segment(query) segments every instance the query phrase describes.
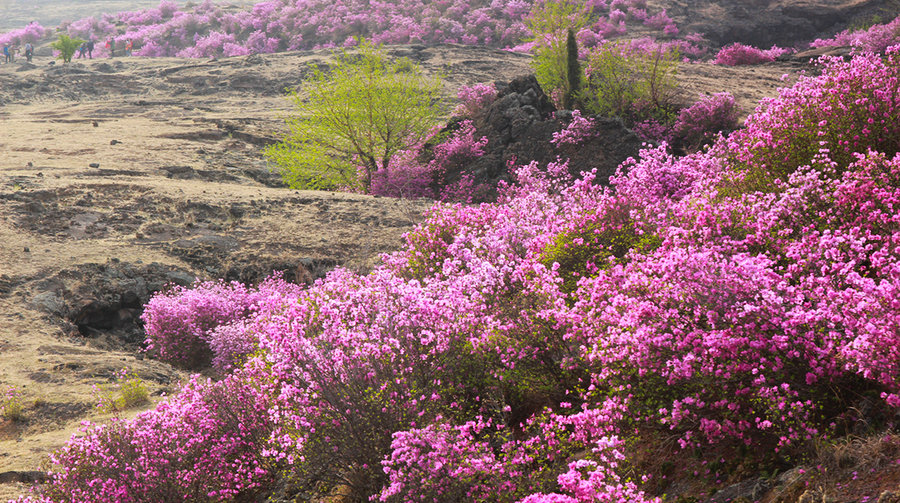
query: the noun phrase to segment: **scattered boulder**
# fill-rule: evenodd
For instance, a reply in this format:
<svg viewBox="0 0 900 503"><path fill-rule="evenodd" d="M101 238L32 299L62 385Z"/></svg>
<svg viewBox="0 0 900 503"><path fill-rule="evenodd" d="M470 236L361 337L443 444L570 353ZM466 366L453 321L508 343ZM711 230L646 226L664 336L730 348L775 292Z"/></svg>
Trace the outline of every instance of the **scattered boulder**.
<svg viewBox="0 0 900 503"><path fill-rule="evenodd" d="M830 501L825 499L825 497L821 491L817 489L810 489L801 494L796 503L826 503Z"/></svg>
<svg viewBox="0 0 900 503"><path fill-rule="evenodd" d="M45 481L47 477L46 473L39 471L8 471L0 473L0 484L19 483L31 484Z"/></svg>
<svg viewBox="0 0 900 503"><path fill-rule="evenodd" d="M727 487L715 493L708 501L708 503L755 502L760 500L770 488L769 482L761 478L744 481Z"/></svg>
<svg viewBox="0 0 900 503"><path fill-rule="evenodd" d="M196 174L195 170L190 166L162 166L161 170L165 172L167 178L183 179L187 179L194 178Z"/></svg>
<svg viewBox="0 0 900 503"><path fill-rule="evenodd" d="M835 47L827 47L815 48L784 56L785 59L807 63L811 61L816 60L822 56L848 57L851 52L851 47L847 46L837 46Z"/></svg>
<svg viewBox="0 0 900 503"><path fill-rule="evenodd" d="M596 181L604 185L608 183L610 176L614 174L620 164L630 157L637 157L643 143L641 139L632 131L625 126L621 119L597 116L590 117L594 124L591 136L578 145L561 145L554 150L555 154L560 157L569 159L569 171L573 176L577 176L584 171L597 170ZM561 122L560 129L571 120L570 112L556 113L557 120Z"/></svg>

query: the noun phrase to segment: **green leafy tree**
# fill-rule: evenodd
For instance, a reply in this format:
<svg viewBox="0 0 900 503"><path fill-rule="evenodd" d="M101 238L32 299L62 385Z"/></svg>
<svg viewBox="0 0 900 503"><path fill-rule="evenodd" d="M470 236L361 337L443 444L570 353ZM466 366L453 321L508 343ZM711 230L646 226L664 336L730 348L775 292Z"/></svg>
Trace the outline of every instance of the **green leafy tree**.
<svg viewBox="0 0 900 503"><path fill-rule="evenodd" d="M407 59L390 60L381 48L364 40L355 51L342 51L336 54L336 61L328 73L315 66L310 67L310 76L290 97L297 113L287 120L290 132L281 142L268 148L266 156L279 166L285 182L294 188L331 189L350 186L368 193L374 173L380 170L389 171L397 153L423 141L441 115L441 79L425 77L418 66Z"/></svg>
<svg viewBox="0 0 900 503"><path fill-rule="evenodd" d="M671 122L675 107L673 102L677 86L676 78L678 55L676 50L668 50L660 46L650 51L632 48L626 43L607 43L591 51L588 57L587 73L588 79L581 94L586 109L596 114L621 117L630 125L643 120L652 119L665 123Z"/></svg>
<svg viewBox="0 0 900 503"><path fill-rule="evenodd" d="M526 21L529 28L532 32L537 45L533 62L537 79L542 88L558 105L563 104L566 97L571 95L572 90L568 76L568 54L567 39L569 31L576 32L588 24L592 10L579 0L543 0L535 3Z"/></svg>
<svg viewBox="0 0 900 503"><path fill-rule="evenodd" d="M60 32L58 40L52 43L51 47L59 51L59 59L62 59L66 63L71 62L72 57L79 46L85 42L84 40L77 38L72 38L68 35Z"/></svg>
<svg viewBox="0 0 900 503"><path fill-rule="evenodd" d="M579 60L577 41L573 30L569 28L566 42L567 52L567 91L565 95L563 104L565 109L572 110L575 104L577 96L581 89L582 79L582 69Z"/></svg>

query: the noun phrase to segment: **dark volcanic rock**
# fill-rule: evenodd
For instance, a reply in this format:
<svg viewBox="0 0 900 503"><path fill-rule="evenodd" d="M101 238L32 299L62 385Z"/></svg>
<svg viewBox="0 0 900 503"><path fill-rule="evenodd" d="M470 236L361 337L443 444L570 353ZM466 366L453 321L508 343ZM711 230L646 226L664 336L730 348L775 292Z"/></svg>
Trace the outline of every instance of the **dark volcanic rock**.
<svg viewBox="0 0 900 503"><path fill-rule="evenodd" d="M156 263L140 266L112 260L105 264L84 264L73 269L65 270L50 278L36 282L37 293L31 298L31 304L45 312L58 318L72 335L78 334L90 338L109 332L120 344L137 346L143 339L143 333L140 327L139 317L143 306L154 293L172 284L187 286L193 282L194 276L181 269Z"/></svg>
<svg viewBox="0 0 900 503"><path fill-rule="evenodd" d="M590 118L594 121L593 136L576 146L568 145L562 145L554 151L560 157L569 159L569 172L577 177L580 173L596 169L596 182L607 185L610 176L614 174L619 165L630 157L637 157L642 144L640 138L623 124L621 119L595 116ZM571 115L568 111L556 114L563 126L571 120Z"/></svg>
<svg viewBox="0 0 900 503"><path fill-rule="evenodd" d="M642 142L617 119L595 117L595 136L577 147L565 146L558 149L551 143L553 134L564 128L571 119L571 112L555 110L533 75L520 77L507 84L497 83L498 97L482 114L474 119L477 137L483 136L488 138L484 156L463 167L459 172L445 174L443 182L449 184L456 182L464 172L472 174L475 184L495 187L499 181L510 181L509 166L526 164L534 160L543 165L558 159L570 159L569 166L571 174L577 176L583 171L597 170L597 182L606 183L619 164L629 157L636 155Z"/></svg>

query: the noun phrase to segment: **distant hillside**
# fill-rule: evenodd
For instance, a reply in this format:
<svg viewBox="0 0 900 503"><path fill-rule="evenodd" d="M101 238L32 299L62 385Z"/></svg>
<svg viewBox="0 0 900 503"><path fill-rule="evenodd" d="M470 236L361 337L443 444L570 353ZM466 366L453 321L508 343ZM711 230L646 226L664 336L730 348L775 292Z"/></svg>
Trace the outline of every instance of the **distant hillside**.
<svg viewBox="0 0 900 503"><path fill-rule="evenodd" d="M737 42L763 47L768 47L774 44L790 47L798 43L832 35L849 27L861 27L874 23L885 23L900 14L900 0L809 0L805 1L785 0L650 0L647 4L654 9L664 9L683 32L702 32L713 44L720 45Z"/></svg>
<svg viewBox="0 0 900 503"><path fill-rule="evenodd" d="M75 20L90 16L98 16L104 13L113 13L151 8L159 4L159 0L0 0L0 32L21 28L34 20L47 27L54 27L66 20ZM235 0L227 3L237 5L251 5L255 3L250 0ZM182 0L175 0L180 6L189 3Z"/></svg>

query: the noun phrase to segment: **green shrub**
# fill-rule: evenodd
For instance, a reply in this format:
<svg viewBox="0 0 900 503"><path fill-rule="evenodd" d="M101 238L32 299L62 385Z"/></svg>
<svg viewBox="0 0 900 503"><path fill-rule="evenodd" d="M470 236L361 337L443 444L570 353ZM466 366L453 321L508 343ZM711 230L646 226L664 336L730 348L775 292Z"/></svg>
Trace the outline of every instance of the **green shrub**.
<svg viewBox="0 0 900 503"><path fill-rule="evenodd" d="M535 37L536 45L533 63L537 80L542 88L557 106L565 106L566 97L572 95L573 88L569 78L569 63L567 39L569 32L576 32L588 24L592 10L581 2L574 0L548 0L544 2L536 2L526 22Z"/></svg>
<svg viewBox="0 0 900 503"><path fill-rule="evenodd" d="M4 394L0 395L0 417L13 421L21 421L24 417L24 407L21 401L19 392L13 386L8 386Z"/></svg>
<svg viewBox="0 0 900 503"><path fill-rule="evenodd" d="M58 40L52 43L51 47L59 51L59 59L62 59L66 63L71 62L72 57L79 46L85 42L84 40L77 38L72 38L68 35L60 32Z"/></svg>
<svg viewBox="0 0 900 503"><path fill-rule="evenodd" d="M676 79L678 52L659 45L650 50L633 48L628 43L606 43L590 52L586 68L587 81L580 97L587 110L596 114L623 118L629 125L650 119L665 123L673 122L675 109L673 99L677 84Z"/></svg>
<svg viewBox="0 0 900 503"><path fill-rule="evenodd" d="M594 276L597 271L606 269L617 261L621 261L631 249L643 252L655 249L660 243L659 237L653 234L638 232L636 225L629 215L628 209L624 204L600 214L587 215L571 226L569 231L560 233L553 242L543 250L541 262L550 268L555 263L559 264L558 272L563 279L563 291L569 293L574 292L581 278Z"/></svg>
<svg viewBox="0 0 900 503"><path fill-rule="evenodd" d="M287 120L290 132L283 141L268 148L265 155L281 169L285 183L294 188L323 189L349 188L368 193L375 171L389 172L394 157L400 152L422 142L436 122L442 110L440 95L441 79L425 77L415 64L408 60L390 61L380 47L364 41L354 52L344 51L335 55L337 60L328 74L315 66L310 66L311 74L298 90L290 94L297 113Z"/></svg>
<svg viewBox="0 0 900 503"><path fill-rule="evenodd" d="M128 373L127 369L124 369L117 373L117 378L115 384L111 386L107 386L95 387L95 393L98 397L98 408L105 412L111 413L126 410L133 407L144 404L149 402L149 391L146 385L142 379L133 373Z"/></svg>

